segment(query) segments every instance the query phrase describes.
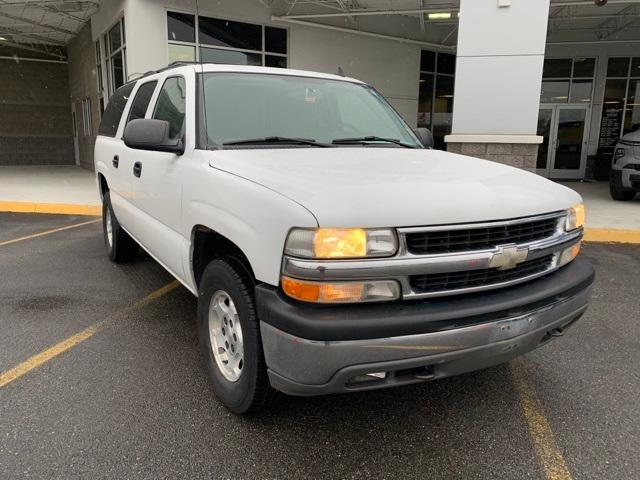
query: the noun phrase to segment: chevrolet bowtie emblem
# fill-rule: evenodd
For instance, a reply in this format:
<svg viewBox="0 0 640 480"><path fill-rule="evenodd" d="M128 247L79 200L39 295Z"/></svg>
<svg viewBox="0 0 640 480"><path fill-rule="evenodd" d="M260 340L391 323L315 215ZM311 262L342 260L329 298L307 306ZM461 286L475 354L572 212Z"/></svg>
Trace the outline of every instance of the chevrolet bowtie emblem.
<svg viewBox="0 0 640 480"><path fill-rule="evenodd" d="M517 265L525 260L528 254L528 248L519 248L514 245L509 245L505 246L498 246L497 251L492 258L489 265L490 268L497 268L500 270L506 270L515 268Z"/></svg>

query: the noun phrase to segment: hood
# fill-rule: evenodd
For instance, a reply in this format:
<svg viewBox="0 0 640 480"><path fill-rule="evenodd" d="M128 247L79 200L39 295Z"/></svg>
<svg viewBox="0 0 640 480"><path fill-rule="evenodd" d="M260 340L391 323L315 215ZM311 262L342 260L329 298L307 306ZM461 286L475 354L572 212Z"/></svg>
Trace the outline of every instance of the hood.
<svg viewBox="0 0 640 480"><path fill-rule="evenodd" d="M499 220L551 212L568 208L581 201L581 197L572 190L526 171L492 162L437 150L347 147L335 148L243 149L212 151L210 161L212 167L243 177L275 191L303 205L317 218L321 227L401 227Z"/></svg>
<svg viewBox="0 0 640 480"><path fill-rule="evenodd" d="M640 129L637 130L629 133L621 137L621 141L635 144L640 143Z"/></svg>

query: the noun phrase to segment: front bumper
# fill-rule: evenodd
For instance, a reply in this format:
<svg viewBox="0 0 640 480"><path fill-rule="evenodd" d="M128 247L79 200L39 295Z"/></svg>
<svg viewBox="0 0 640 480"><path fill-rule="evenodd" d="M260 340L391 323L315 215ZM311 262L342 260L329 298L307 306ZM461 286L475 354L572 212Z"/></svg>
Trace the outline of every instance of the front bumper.
<svg viewBox="0 0 640 480"><path fill-rule="evenodd" d="M586 311L594 276L593 267L587 262L579 259L549 276L513 288L456 299L443 299L372 306L312 307L289 301L271 287L261 286L255 290L265 358L271 383L274 388L292 395L315 395L382 388L436 379L468 372L504 362L530 351L559 335ZM384 378L358 376L384 372Z"/></svg>
<svg viewBox="0 0 640 480"><path fill-rule="evenodd" d="M615 165L613 167L610 174L610 182L613 187L623 190L631 190L640 191L640 162L636 161L636 163L630 163L622 167ZM624 158L618 161L618 163L623 164Z"/></svg>

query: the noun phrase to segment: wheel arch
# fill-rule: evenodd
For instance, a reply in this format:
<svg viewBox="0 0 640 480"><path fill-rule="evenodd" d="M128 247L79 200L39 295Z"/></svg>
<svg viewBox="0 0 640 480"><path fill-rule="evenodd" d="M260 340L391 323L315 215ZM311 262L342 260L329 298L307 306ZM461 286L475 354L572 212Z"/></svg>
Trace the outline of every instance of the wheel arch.
<svg viewBox="0 0 640 480"><path fill-rule="evenodd" d="M207 265L212 261L218 258L229 256L236 258L244 265L252 280L255 281L255 276L253 267L248 257L242 249L230 239L211 228L204 225L199 224L192 227L191 239L190 266L192 277L197 288Z"/></svg>
<svg viewBox="0 0 640 480"><path fill-rule="evenodd" d="M99 191L101 198L104 198L105 194L109 191L109 186L107 181L106 178L102 172L98 172L97 175L97 179L98 183Z"/></svg>

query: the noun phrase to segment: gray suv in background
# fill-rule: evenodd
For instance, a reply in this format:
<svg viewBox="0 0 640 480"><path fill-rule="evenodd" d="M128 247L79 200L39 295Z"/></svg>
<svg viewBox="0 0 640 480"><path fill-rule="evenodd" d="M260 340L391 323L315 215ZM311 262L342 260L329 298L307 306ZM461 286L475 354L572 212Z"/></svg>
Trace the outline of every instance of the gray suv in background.
<svg viewBox="0 0 640 480"><path fill-rule="evenodd" d="M615 148L610 180L610 192L611 196L614 200L627 201L632 200L640 190L640 129L622 136Z"/></svg>

